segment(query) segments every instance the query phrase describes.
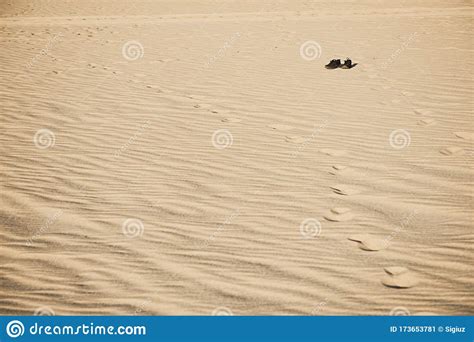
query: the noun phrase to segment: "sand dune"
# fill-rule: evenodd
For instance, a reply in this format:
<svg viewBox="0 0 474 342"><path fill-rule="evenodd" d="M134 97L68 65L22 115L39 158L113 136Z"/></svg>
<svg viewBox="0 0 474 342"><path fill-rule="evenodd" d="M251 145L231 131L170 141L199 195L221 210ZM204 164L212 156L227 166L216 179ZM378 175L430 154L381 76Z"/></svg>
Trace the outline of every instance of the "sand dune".
<svg viewBox="0 0 474 342"><path fill-rule="evenodd" d="M341 2L319 1L95 1L24 0L0 4L0 107L0 314L107 314L356 315L423 314L461 315L474 313L473 276L473 92L472 2L466 1L353 1ZM359 64L351 70L323 68L330 59L350 57Z"/></svg>

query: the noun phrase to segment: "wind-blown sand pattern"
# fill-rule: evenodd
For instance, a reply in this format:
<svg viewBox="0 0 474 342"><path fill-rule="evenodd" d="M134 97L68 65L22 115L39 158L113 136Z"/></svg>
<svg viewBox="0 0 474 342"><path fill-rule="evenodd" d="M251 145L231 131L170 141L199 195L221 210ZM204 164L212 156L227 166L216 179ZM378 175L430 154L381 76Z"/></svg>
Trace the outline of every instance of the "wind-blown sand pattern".
<svg viewBox="0 0 474 342"><path fill-rule="evenodd" d="M0 314L112 315L213 315L357 315L416 314L457 315L474 314L473 281L473 90L472 3L468 1L352 1L348 2L296 1L205 1L19 0L0 3L0 194ZM349 70L323 68L329 60L350 57L357 66ZM348 238L361 235L370 240L352 241Z"/></svg>

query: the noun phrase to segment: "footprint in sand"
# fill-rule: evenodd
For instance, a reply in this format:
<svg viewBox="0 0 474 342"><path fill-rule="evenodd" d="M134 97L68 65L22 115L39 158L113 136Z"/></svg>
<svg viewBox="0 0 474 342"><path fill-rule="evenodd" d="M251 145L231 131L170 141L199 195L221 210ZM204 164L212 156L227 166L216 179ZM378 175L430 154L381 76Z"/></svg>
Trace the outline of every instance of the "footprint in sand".
<svg viewBox="0 0 474 342"><path fill-rule="evenodd" d="M432 115L433 113L431 110L423 109L418 108L420 109L415 109L414 112L419 115L425 115L423 116Z"/></svg>
<svg viewBox="0 0 474 342"><path fill-rule="evenodd" d="M351 185L337 184L339 185L331 186L331 188L336 194L343 195L353 195L358 194L362 191L359 188Z"/></svg>
<svg viewBox="0 0 474 342"><path fill-rule="evenodd" d="M436 124L436 120L427 118L428 119L423 119L419 121L418 120L418 125L426 126L430 126Z"/></svg>
<svg viewBox="0 0 474 342"><path fill-rule="evenodd" d="M267 126L275 130L282 131L288 131L293 129L293 127L288 125L280 124L271 124Z"/></svg>
<svg viewBox="0 0 474 342"><path fill-rule="evenodd" d="M332 208L328 214L324 215L324 218L329 221L339 222L343 222L351 220L354 218L354 214L352 213L350 208L342 207L335 207L337 208Z"/></svg>
<svg viewBox="0 0 474 342"><path fill-rule="evenodd" d="M195 108L207 109L208 110L214 107L212 105L203 103L204 104L195 104L194 107Z"/></svg>
<svg viewBox="0 0 474 342"><path fill-rule="evenodd" d="M335 175L347 169L347 166L341 165L333 165L330 171L329 172L330 174Z"/></svg>
<svg viewBox="0 0 474 342"><path fill-rule="evenodd" d="M349 237L348 239L352 241L358 242L359 248L366 251L378 251L383 249L386 248L387 244L385 240L377 237L375 237L369 234L362 234L358 235L354 235Z"/></svg>
<svg viewBox="0 0 474 342"><path fill-rule="evenodd" d="M470 132L454 132L454 135L459 138L467 140L474 140L474 133Z"/></svg>
<svg viewBox="0 0 474 342"><path fill-rule="evenodd" d="M163 59L158 59L157 62L164 63L172 62L174 59L170 58L165 58Z"/></svg>
<svg viewBox="0 0 474 342"><path fill-rule="evenodd" d="M408 269L404 267L400 267L396 266L397 267L387 267L383 270L387 273L381 280L382 284L388 287L401 288L409 288L414 286L418 284L418 279Z"/></svg>
<svg viewBox="0 0 474 342"><path fill-rule="evenodd" d="M155 90L159 93L163 93L163 91L155 86L151 85L146 85L146 88L151 89L157 89Z"/></svg>
<svg viewBox="0 0 474 342"><path fill-rule="evenodd" d="M285 141L290 142L296 144L300 144L304 143L309 139L304 137L298 136L285 136Z"/></svg>
<svg viewBox="0 0 474 342"><path fill-rule="evenodd" d="M221 120L222 122L233 123L237 123L241 122L241 119L237 118L234 118L230 117L228 118L224 118Z"/></svg>
<svg viewBox="0 0 474 342"><path fill-rule="evenodd" d="M409 270L406 267L396 266L385 267L384 269L387 274L395 276L406 272Z"/></svg>
<svg viewBox="0 0 474 342"><path fill-rule="evenodd" d="M230 114L231 112L230 110L226 109L214 109L210 110L211 113L218 114Z"/></svg>
<svg viewBox="0 0 474 342"><path fill-rule="evenodd" d="M327 155L332 156L336 156L334 157L341 156L342 156L346 154L346 152L345 150L331 149L320 149L319 152L320 152Z"/></svg>
<svg viewBox="0 0 474 342"><path fill-rule="evenodd" d="M464 149L460 147L455 146L451 146L440 150L440 153L444 155L460 155L464 153Z"/></svg>

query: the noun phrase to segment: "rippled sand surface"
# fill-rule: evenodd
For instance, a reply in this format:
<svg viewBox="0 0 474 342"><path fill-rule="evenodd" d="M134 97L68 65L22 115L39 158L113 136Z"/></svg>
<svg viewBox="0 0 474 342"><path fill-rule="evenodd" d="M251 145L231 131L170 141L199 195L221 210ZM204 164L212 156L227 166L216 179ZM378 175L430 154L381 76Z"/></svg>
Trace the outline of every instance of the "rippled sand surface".
<svg viewBox="0 0 474 342"><path fill-rule="evenodd" d="M474 314L473 280L473 90L472 3L468 1L344 1L190 1L31 0L0 3L0 314L115 315L196 315L219 314L250 315L299 315ZM356 68L328 70L323 67L330 59L350 56Z"/></svg>

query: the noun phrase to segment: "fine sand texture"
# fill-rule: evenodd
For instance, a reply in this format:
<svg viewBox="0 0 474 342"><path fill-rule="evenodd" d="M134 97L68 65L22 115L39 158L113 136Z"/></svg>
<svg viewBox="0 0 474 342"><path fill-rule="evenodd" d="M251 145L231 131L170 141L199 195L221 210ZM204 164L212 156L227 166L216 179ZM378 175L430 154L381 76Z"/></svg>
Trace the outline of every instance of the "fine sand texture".
<svg viewBox="0 0 474 342"><path fill-rule="evenodd" d="M368 1L94 0L6 0L0 2L0 274L0 314L45 315L474 315L473 147L473 6L471 1ZM351 69L324 69L330 59L350 57L357 66Z"/></svg>

